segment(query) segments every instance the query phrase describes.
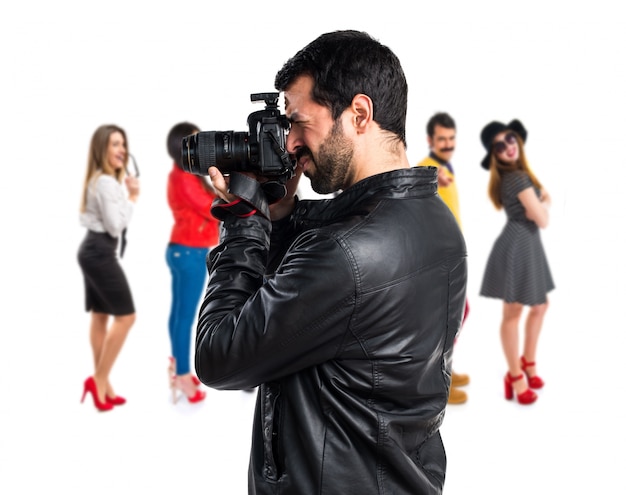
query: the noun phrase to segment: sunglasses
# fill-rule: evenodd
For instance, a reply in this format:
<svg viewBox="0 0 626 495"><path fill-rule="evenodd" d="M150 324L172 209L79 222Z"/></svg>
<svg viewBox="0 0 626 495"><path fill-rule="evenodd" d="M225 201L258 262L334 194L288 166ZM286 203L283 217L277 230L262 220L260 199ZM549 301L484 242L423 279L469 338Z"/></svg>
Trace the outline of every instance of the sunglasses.
<svg viewBox="0 0 626 495"><path fill-rule="evenodd" d="M493 145L493 149L496 154L499 154L505 151L509 145L516 143L516 138L514 132L510 132L505 135L504 140L495 142Z"/></svg>
<svg viewBox="0 0 626 495"><path fill-rule="evenodd" d="M127 168L125 169L127 174L128 175L137 178L139 177L139 170L135 159L133 155L129 153L128 155L130 159L130 164L132 164L132 171Z"/></svg>

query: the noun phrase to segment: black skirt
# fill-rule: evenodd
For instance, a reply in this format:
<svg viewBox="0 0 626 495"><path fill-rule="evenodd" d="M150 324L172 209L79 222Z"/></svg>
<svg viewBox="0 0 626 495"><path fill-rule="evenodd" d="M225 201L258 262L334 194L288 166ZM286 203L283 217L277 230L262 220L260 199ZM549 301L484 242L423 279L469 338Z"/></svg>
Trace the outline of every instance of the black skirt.
<svg viewBox="0 0 626 495"><path fill-rule="evenodd" d="M118 239L111 236L107 233L99 233L88 231L79 248L78 255L78 261L83 275L85 287L85 310L119 316L127 315L135 313L134 303L128 282L117 257L116 251L118 243Z"/></svg>

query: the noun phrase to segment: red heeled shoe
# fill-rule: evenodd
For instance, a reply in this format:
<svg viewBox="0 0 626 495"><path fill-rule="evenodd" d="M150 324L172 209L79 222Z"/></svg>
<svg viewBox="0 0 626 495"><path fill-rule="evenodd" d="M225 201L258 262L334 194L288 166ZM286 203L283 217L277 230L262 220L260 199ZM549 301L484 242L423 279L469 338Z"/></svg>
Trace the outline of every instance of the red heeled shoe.
<svg viewBox="0 0 626 495"><path fill-rule="evenodd" d="M181 378L177 376L173 376L170 382L170 384L172 391L172 399L174 404L176 404L178 400L178 395L177 390L180 390L190 403L196 403L200 402L204 400L206 396L206 392L199 389L196 389L194 384L192 379L191 381L191 385L194 389L193 395L189 395L188 392L189 386L185 387L183 383Z"/></svg>
<svg viewBox="0 0 626 495"><path fill-rule="evenodd" d="M531 367L535 366L535 362L527 362L523 355L521 358L521 367L522 371L526 374L528 383L530 388L536 389L540 389L544 386L544 382L538 375L530 376L526 370L527 367Z"/></svg>
<svg viewBox="0 0 626 495"><path fill-rule="evenodd" d="M174 357L169 357L170 363L168 367L168 371L170 375L170 377L175 376L175 361ZM201 385L201 381L194 375L192 375L191 378L195 386L197 387Z"/></svg>
<svg viewBox="0 0 626 495"><path fill-rule="evenodd" d="M110 404L114 406L118 406L122 405L126 403L126 399L125 398L118 395L117 396L112 398L107 395L105 395L105 401Z"/></svg>
<svg viewBox="0 0 626 495"><path fill-rule="evenodd" d="M113 405L107 402L101 402L98 397L98 393L96 384L92 376L85 380L83 394L81 399L81 403L83 403L86 395L88 392L91 393L93 399L94 405L98 410L102 412L107 411L113 409Z"/></svg>
<svg viewBox="0 0 626 495"><path fill-rule="evenodd" d="M524 374L513 377L508 372L504 379L505 400L512 400L514 396L514 392L513 383L523 378ZM528 405L533 403L537 400L537 396L529 387L522 393L517 395L517 399L518 403L524 405Z"/></svg>
<svg viewBox="0 0 626 495"><path fill-rule="evenodd" d="M196 389L195 395L191 396L187 396L187 400L191 403L195 403L200 402L204 400L206 396L206 394L203 390Z"/></svg>

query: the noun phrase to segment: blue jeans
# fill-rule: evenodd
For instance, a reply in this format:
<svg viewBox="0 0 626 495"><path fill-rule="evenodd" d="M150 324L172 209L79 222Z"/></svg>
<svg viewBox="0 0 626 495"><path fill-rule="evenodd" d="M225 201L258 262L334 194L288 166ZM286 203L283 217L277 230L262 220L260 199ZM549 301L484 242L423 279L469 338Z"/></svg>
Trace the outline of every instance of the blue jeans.
<svg viewBox="0 0 626 495"><path fill-rule="evenodd" d="M169 333L172 355L176 361L176 375L182 375L190 372L190 361L192 328L196 318L201 296L205 287L205 282L207 274L206 257L209 252L209 248L195 248L169 243L166 252L166 260L172 276L172 297L169 321Z"/></svg>

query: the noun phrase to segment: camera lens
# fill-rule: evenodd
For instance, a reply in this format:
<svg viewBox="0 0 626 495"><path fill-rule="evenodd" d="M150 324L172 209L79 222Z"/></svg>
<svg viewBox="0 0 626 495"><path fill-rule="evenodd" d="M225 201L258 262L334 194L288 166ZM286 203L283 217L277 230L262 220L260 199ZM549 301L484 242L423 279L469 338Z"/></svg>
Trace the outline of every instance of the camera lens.
<svg viewBox="0 0 626 495"><path fill-rule="evenodd" d="M199 175L208 175L208 167L215 166L224 174L228 174L233 171L247 170L250 160L250 152L248 140L249 135L245 132L225 131L205 131L183 138L182 147L182 163L185 171Z"/></svg>

